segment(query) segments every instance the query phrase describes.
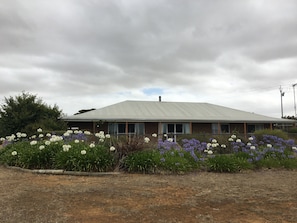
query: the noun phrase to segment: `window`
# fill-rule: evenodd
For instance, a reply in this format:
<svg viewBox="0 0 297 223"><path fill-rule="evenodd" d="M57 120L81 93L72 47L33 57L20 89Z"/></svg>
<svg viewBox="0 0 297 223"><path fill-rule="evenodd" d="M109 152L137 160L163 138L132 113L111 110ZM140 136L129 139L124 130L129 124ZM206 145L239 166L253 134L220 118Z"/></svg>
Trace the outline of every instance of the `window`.
<svg viewBox="0 0 297 223"><path fill-rule="evenodd" d="M144 135L145 131L144 130L144 123L128 123L128 132L126 133L126 123L109 123L108 128L108 132L111 134L115 135L122 134L135 134Z"/></svg>
<svg viewBox="0 0 297 223"><path fill-rule="evenodd" d="M252 133L258 130L260 130L264 129L264 125L262 124L248 124L247 127L247 131L248 133Z"/></svg>
<svg viewBox="0 0 297 223"><path fill-rule="evenodd" d="M188 123L164 123L162 124L163 134L190 134L190 124Z"/></svg>
<svg viewBox="0 0 297 223"><path fill-rule="evenodd" d="M212 123L212 132L213 134L226 133L230 133L230 125L228 124L220 124L220 132L219 129L219 124L217 123Z"/></svg>

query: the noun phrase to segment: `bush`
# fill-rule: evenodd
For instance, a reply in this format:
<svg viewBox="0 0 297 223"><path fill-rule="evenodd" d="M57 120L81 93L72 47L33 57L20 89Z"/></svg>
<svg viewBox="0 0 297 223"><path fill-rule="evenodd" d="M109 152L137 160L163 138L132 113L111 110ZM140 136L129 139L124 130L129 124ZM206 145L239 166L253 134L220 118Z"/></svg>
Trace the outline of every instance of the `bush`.
<svg viewBox="0 0 297 223"><path fill-rule="evenodd" d="M270 129L265 129L261 130L258 130L253 133L254 137L255 135L258 141L261 140L263 140L263 136L266 135L277 136L275 137L281 138L285 140L289 139L288 134L285 132L281 130L277 129L272 130Z"/></svg>
<svg viewBox="0 0 297 223"><path fill-rule="evenodd" d="M145 150L147 151L142 151L131 153L122 160L123 164L123 169L129 172L133 172L150 173L155 173L157 168L158 159L160 159L160 155L158 151L154 150Z"/></svg>
<svg viewBox="0 0 297 223"><path fill-rule="evenodd" d="M207 159L206 163L207 169L208 171L219 172L226 172L231 173L238 172L243 169L248 169L252 168L252 166L246 159L239 157L236 156L232 154L230 155L218 155Z"/></svg>

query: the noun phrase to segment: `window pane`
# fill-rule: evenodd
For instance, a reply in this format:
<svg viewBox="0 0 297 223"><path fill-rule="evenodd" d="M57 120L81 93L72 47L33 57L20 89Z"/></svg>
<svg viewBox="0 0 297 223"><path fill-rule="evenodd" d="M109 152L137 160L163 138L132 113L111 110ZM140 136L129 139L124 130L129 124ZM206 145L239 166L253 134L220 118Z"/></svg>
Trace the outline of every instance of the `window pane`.
<svg viewBox="0 0 297 223"><path fill-rule="evenodd" d="M227 124L221 124L221 133L230 133L229 125Z"/></svg>
<svg viewBox="0 0 297 223"><path fill-rule="evenodd" d="M184 123L186 124L183 124L184 131L182 132L185 134L190 134L190 124L188 123Z"/></svg>
<svg viewBox="0 0 297 223"><path fill-rule="evenodd" d="M176 124L176 133L183 133L183 125L181 124Z"/></svg>
<svg viewBox="0 0 297 223"><path fill-rule="evenodd" d="M126 133L126 124L124 123L119 123L118 126L118 132L119 134L123 134Z"/></svg>
<svg viewBox="0 0 297 223"><path fill-rule="evenodd" d="M144 130L144 123L136 123L135 126L135 133L140 135L144 135L145 131Z"/></svg>
<svg viewBox="0 0 297 223"><path fill-rule="evenodd" d="M128 124L128 133L135 133L135 124Z"/></svg>
<svg viewBox="0 0 297 223"><path fill-rule="evenodd" d="M217 123L213 123L212 126L212 133L214 134L218 134L218 124Z"/></svg>
<svg viewBox="0 0 297 223"><path fill-rule="evenodd" d="M247 131L248 133L252 133L256 131L255 130L256 126L254 125L248 125L247 127Z"/></svg>
<svg viewBox="0 0 297 223"><path fill-rule="evenodd" d="M116 134L117 132L117 124L115 123L109 123L108 128L109 135L110 134Z"/></svg>
<svg viewBox="0 0 297 223"><path fill-rule="evenodd" d="M168 133L174 133L174 124L168 124Z"/></svg>

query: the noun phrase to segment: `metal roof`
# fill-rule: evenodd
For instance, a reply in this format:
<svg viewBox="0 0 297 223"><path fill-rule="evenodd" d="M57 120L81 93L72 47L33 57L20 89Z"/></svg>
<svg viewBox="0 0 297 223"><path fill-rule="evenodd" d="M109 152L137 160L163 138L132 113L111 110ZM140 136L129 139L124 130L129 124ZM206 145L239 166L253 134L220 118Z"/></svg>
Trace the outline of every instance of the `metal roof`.
<svg viewBox="0 0 297 223"><path fill-rule="evenodd" d="M80 114L70 116L62 118L66 121L76 121L80 122L95 121L132 121L152 122L156 121L175 122L222 122L235 123L239 122L256 123L295 123L291 120L269 117L249 112L248 112L217 105L206 103L180 102L138 101L130 101L128 100L105 107Z"/></svg>

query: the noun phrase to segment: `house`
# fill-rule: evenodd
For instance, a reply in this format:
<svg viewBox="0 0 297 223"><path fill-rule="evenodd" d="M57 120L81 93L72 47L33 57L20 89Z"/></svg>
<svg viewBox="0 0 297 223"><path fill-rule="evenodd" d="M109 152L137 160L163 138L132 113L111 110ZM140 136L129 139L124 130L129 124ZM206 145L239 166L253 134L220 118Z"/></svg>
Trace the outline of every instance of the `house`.
<svg viewBox="0 0 297 223"><path fill-rule="evenodd" d="M178 102L148 101L130 101L128 100L105 107L74 115L62 118L68 123L69 128L77 128L87 130L94 132L102 131L114 135L129 134L150 135L154 133L171 135L208 133L217 134L237 132L246 135L255 131L266 128L271 129L281 126L293 126L297 121L269 117L217 105L206 103Z"/></svg>

